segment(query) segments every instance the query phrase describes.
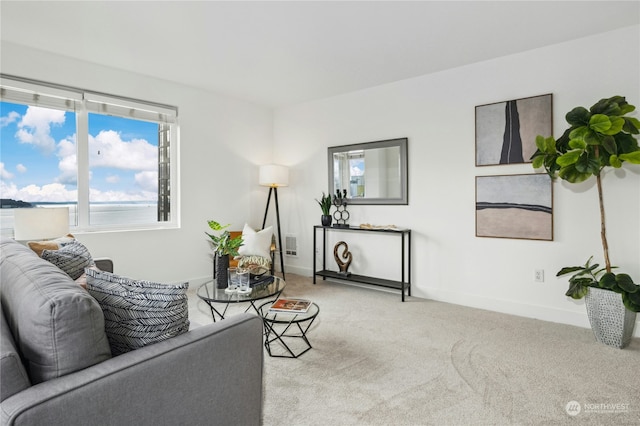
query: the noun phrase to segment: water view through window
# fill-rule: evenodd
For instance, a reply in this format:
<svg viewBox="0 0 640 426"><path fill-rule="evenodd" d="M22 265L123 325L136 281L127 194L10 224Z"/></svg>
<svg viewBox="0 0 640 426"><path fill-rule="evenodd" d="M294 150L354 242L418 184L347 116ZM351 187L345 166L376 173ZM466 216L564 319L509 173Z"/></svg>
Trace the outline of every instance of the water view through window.
<svg viewBox="0 0 640 426"><path fill-rule="evenodd" d="M66 110L2 101L0 105L0 191L1 205L0 228L3 236L11 236L13 227L13 208L67 206L70 210L70 223L72 227L78 225L78 181L83 177L78 172L78 131L77 114L73 107ZM88 171L89 226L150 224L159 222L158 199L159 142L163 125L159 123L90 112L87 119L88 134L84 136Z"/></svg>

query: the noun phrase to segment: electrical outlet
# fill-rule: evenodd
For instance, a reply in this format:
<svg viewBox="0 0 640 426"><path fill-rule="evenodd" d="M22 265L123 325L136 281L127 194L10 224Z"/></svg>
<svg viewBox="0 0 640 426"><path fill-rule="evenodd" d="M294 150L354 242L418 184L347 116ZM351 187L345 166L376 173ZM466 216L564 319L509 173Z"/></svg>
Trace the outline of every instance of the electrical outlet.
<svg viewBox="0 0 640 426"><path fill-rule="evenodd" d="M544 270L540 269L538 269L534 271L534 281L537 282L544 282Z"/></svg>

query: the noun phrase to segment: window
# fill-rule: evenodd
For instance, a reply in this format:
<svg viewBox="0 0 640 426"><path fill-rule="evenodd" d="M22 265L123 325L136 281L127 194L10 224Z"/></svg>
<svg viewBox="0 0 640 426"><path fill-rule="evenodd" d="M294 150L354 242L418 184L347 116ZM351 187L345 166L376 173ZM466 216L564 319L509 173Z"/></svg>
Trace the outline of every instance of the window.
<svg viewBox="0 0 640 426"><path fill-rule="evenodd" d="M176 164L171 164L171 159L175 158L177 135L177 109L172 107L3 76L0 85L0 134L2 141L0 164L1 232L3 236L12 236L13 222L13 209L32 206L62 205L70 207L70 225L74 231L177 227L176 184Z"/></svg>

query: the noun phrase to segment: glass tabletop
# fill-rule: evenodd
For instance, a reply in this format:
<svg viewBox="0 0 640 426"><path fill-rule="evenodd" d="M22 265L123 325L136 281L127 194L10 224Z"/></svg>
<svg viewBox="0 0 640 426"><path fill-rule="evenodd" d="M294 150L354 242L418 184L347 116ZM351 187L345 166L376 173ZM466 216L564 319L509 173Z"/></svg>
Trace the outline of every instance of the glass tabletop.
<svg viewBox="0 0 640 426"><path fill-rule="evenodd" d="M251 293L247 294L240 294L236 292L232 293L226 293L224 288L221 289L217 288L215 280L211 280L203 284L198 288L197 293L198 297L208 302L229 303L233 303L248 302L268 298L278 294L285 288L286 282L275 275L272 282L257 285L253 287Z"/></svg>

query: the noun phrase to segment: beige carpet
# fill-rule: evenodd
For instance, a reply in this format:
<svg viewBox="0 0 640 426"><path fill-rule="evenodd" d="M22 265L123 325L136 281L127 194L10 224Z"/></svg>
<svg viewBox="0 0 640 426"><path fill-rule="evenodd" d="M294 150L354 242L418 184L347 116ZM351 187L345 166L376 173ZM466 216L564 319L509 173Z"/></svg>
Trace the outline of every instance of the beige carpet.
<svg viewBox="0 0 640 426"><path fill-rule="evenodd" d="M640 425L640 340L635 339L624 351L596 343L591 330L415 298L401 304L399 294L319 280L315 287L309 278L288 274L285 296L310 298L320 306L319 316L307 334L314 348L297 359L270 358L265 352L264 403L263 425ZM202 323L212 322L208 307L195 297L194 289L190 289L191 321Z"/></svg>

